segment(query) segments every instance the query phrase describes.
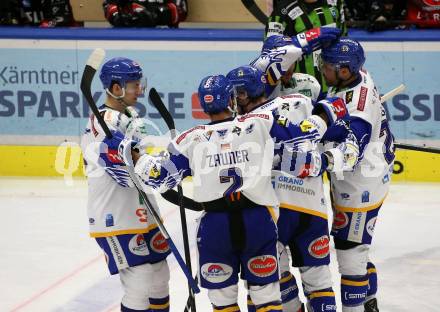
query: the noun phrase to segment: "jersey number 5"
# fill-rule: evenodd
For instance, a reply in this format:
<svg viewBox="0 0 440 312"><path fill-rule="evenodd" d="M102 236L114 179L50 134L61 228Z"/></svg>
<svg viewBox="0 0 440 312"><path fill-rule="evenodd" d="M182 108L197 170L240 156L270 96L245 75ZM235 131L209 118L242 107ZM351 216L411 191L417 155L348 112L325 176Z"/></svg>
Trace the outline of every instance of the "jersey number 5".
<svg viewBox="0 0 440 312"><path fill-rule="evenodd" d="M222 169L219 174L220 182L221 183L230 183L232 178L232 183L224 193L223 197L228 197L243 185L242 172L240 168L236 167L231 167L233 168Z"/></svg>

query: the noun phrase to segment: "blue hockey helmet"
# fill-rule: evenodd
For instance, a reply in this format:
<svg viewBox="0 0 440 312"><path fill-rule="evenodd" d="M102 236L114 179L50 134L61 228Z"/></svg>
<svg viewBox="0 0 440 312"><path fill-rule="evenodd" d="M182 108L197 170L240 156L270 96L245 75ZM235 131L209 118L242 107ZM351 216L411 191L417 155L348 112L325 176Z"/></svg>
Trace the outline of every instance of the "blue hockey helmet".
<svg viewBox="0 0 440 312"><path fill-rule="evenodd" d="M351 73L357 73L362 67L365 61L365 56L364 51L362 47L358 41L352 39L346 38L340 38L329 46L322 49L321 54L321 58L323 62L335 65L337 69L344 67L348 67Z"/></svg>
<svg viewBox="0 0 440 312"><path fill-rule="evenodd" d="M266 79L264 73L260 70L254 67L249 65L244 65L246 66L241 66L230 71L226 76L239 93L241 89L245 91L249 97L258 97L264 94L266 83Z"/></svg>
<svg viewBox="0 0 440 312"><path fill-rule="evenodd" d="M142 70L139 64L132 60L127 58L121 57L116 57L108 61L102 66L100 74L100 79L103 85L104 89L109 89L112 83L115 82L121 86L121 87L125 87L126 82L131 81L136 81L142 79Z"/></svg>
<svg viewBox="0 0 440 312"><path fill-rule="evenodd" d="M198 90L198 94L199 100L203 109L205 113L212 114L218 113L226 110L229 106L229 100L231 99L233 92L233 88L228 79L223 75L214 75L212 76L208 76L202 79L199 86Z"/></svg>

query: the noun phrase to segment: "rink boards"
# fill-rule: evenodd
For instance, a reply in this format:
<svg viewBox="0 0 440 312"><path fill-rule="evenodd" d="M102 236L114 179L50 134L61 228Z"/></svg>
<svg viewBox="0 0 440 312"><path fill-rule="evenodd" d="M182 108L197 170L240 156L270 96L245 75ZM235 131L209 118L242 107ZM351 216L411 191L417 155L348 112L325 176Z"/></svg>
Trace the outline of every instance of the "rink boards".
<svg viewBox="0 0 440 312"><path fill-rule="evenodd" d="M102 47L106 49L108 58L122 55L136 60L141 64L148 79L148 85L153 86L159 91L175 120L178 129L183 130L207 121L197 100L196 91L200 79L210 74L225 73L232 68L248 63L257 56L261 44L254 32L228 40L221 36L206 35L206 41L198 37L185 36L183 31L181 38L168 38L155 37L151 40L110 40L86 40L73 38L52 40L16 39L0 39L0 151L0 176L54 176L73 173L74 177L82 174L81 157L76 147L71 153L69 148L59 146L64 142L78 143L89 114L88 107L79 90L79 84L84 64L93 48ZM360 37L367 53L366 67L372 74L382 94L402 83L406 84L407 90L385 104L396 141L440 146L440 81L436 67L440 51L440 41L413 41L409 40L385 41L381 38L371 42L366 36ZM394 180L423 181L440 181L440 158L432 154L404 151L398 151ZM160 116L145 98L138 105L141 115L151 121L152 134L165 132L166 127ZM102 103L104 96L99 81L96 76L92 88L96 102Z"/></svg>

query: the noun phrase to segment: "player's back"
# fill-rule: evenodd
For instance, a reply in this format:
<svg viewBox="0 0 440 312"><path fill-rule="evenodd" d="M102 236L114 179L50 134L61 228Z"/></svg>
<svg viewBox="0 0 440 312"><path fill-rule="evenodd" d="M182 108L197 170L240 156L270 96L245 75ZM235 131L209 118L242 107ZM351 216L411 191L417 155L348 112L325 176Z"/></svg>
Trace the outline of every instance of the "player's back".
<svg viewBox="0 0 440 312"><path fill-rule="evenodd" d="M277 206L278 203L271 184L271 173L274 151L274 144L270 132L273 122L273 115L269 112L244 115L234 119L195 127L181 134L173 143L176 150L184 155L189 161L189 165L192 171L194 190L194 199L199 202L205 202L228 196L235 192L242 192L247 198L260 205Z"/></svg>

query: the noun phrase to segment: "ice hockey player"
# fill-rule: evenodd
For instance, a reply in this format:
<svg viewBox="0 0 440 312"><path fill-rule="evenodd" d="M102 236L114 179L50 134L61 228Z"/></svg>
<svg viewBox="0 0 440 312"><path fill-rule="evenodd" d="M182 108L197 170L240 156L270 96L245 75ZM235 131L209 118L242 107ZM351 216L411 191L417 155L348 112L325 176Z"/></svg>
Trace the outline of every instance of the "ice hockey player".
<svg viewBox="0 0 440 312"><path fill-rule="evenodd" d="M385 111L381 103L379 93L370 75L362 67L365 61L364 51L359 42L348 38L342 38L323 50L321 55L323 76L330 87L327 94L344 98L350 113L350 126L359 143L359 163L350 171L344 172L343 176L331 174L331 191L335 210L332 230L341 277L341 298L343 306L343 311L378 311L377 301L375 297L377 289L377 278L375 265L369 260L369 252L377 216L388 192L394 157L393 136L390 131Z"/></svg>
<svg viewBox="0 0 440 312"><path fill-rule="evenodd" d="M296 125L289 122L285 117L269 111L233 118L233 88L223 75L204 77L199 86L199 98L205 112L209 114L211 121L209 125L198 126L184 132L169 145L170 158L156 158L149 155L140 156L130 151L131 141L116 132L112 140L103 140L109 145L119 149L119 154L127 164L132 162L132 153L135 164L135 171L143 182L162 191L173 187L184 177L192 175L194 186L194 199L202 204L205 210L200 222L197 234L197 242L199 254L199 274L201 286L208 289L208 295L215 311L240 311L237 303L238 289L238 272L241 272L241 278L247 281L249 293L258 311L278 311L282 310L278 274L276 221L278 213L278 202L271 184L271 171L274 154L274 142L288 141L293 146L308 141L319 141L327 127L326 121L330 125L343 116L342 110L339 118L330 103L323 102L317 105L321 108L319 115L313 115ZM320 174L314 170L308 170L307 175Z"/></svg>
<svg viewBox="0 0 440 312"><path fill-rule="evenodd" d="M315 28L291 37L279 35L275 35L268 38L264 41L260 55L249 64L265 73L267 79L266 94L267 98L271 99L278 95L276 91L278 84L280 83L281 77L289 71L293 73L295 62L301 59L303 55L311 54L314 51L328 45L339 37L340 33L339 29L331 27L324 27L320 28Z"/></svg>
<svg viewBox="0 0 440 312"><path fill-rule="evenodd" d="M322 177L294 177L284 170L283 162L274 166L272 173L275 192L280 202L280 216L277 223L280 244L280 269L281 275L280 286L282 294L283 311L305 311L298 297L298 288L294 276L290 273L288 255L284 246L289 246L292 257L292 265L299 268L309 311L336 311L335 296L332 287L332 280L329 265L330 260L329 251L329 237L327 208L324 193ZM267 100L265 96L264 74L259 70L251 66L241 66L229 72L227 76L236 89L237 97L238 111L243 113L257 113L268 110L275 111L285 116L293 123L297 123L310 116L314 108L314 100L299 93L295 93ZM319 85L310 84L313 80L303 79L297 86L298 90L315 90L315 96L319 95ZM343 100L339 98L330 98L322 101L330 103L336 108L343 107ZM344 163L340 162L327 170L342 170ZM334 164L335 150L325 155ZM287 152L285 147L281 156L285 164ZM342 141L347 139L347 134L343 133L344 137L338 139ZM248 311L256 311L250 303ZM316 153L317 146L309 148ZM321 164L307 163L318 167ZM295 87L291 89L292 93L296 91ZM334 126L327 131L333 130Z"/></svg>
<svg viewBox="0 0 440 312"><path fill-rule="evenodd" d="M88 214L90 230L90 236L95 238L105 255L110 274L119 274L124 294L121 305L121 311L134 311L163 312L169 311L169 271L166 259L169 253L169 246L140 200L137 191L117 156L117 151L104 148L102 144L105 134L93 114L89 120L81 142L88 181ZM145 134L145 124L138 116L134 106L146 87L142 80L143 75L141 67L135 62L126 58L113 58L103 65L99 76L107 95L105 103L99 109L110 130L118 131L134 139L141 140ZM156 202L150 198L157 208Z"/></svg>

